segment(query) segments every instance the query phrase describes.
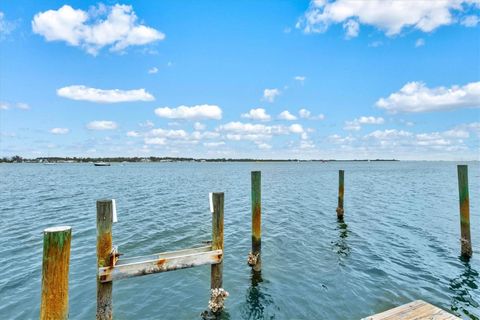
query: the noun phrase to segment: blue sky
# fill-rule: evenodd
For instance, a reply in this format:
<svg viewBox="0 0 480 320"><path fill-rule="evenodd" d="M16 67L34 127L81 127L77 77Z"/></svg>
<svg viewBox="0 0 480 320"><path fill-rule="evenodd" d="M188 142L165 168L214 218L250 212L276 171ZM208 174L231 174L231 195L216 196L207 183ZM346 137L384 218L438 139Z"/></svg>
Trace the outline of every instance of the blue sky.
<svg viewBox="0 0 480 320"><path fill-rule="evenodd" d="M476 0L414 1L390 0L353 1L273 1L140 1L127 2L53 1L1 1L0 9L0 156L143 156L230 157L328 159L376 158L466 160L480 158L480 2Z"/></svg>

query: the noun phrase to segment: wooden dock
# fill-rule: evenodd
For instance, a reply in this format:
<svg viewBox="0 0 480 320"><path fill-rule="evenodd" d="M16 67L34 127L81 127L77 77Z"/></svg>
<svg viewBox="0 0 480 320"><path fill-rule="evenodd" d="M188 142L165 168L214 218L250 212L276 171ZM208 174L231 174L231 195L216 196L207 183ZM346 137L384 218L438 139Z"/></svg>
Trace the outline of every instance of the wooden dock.
<svg viewBox="0 0 480 320"><path fill-rule="evenodd" d="M461 318L455 316L447 312L424 301L420 300L417 300L410 303L391 309L381 313L364 318L361 320L461 320Z"/></svg>

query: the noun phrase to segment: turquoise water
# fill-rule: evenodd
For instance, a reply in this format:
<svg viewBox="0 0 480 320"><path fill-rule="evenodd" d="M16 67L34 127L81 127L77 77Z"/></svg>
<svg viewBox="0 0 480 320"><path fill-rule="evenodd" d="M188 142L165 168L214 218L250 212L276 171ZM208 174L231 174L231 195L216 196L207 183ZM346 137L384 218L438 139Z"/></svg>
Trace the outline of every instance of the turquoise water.
<svg viewBox="0 0 480 320"><path fill-rule="evenodd" d="M113 237L121 252L128 257L197 246L210 238L211 226L208 191L225 191L225 235L224 288L230 292L223 319L357 319L417 299L422 299L468 319L480 319L480 166L478 162L469 163L472 240L475 254L468 264L459 259L459 222L456 162L333 162L329 163L189 163L115 164L110 167L95 167L90 164L8 164L0 165L0 276L0 319L36 319L39 314L41 278L42 230L50 226L69 225L73 227L70 275L70 319L94 319L96 304L96 259L95 200L103 198L116 198L119 223L114 224ZM210 266L195 268L123 280L114 283L114 310L116 319L199 319L209 300ZM262 279L252 278L246 259L250 248L250 174L252 170L262 170L263 200ZM336 222L336 210L338 169L345 169L345 223Z"/></svg>

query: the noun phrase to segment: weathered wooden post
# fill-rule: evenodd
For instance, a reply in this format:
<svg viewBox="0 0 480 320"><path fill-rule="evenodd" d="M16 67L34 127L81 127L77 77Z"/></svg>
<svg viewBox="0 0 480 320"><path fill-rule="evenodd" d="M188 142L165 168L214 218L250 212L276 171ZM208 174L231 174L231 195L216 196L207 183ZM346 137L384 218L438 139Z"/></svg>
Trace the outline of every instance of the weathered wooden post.
<svg viewBox="0 0 480 320"><path fill-rule="evenodd" d="M212 250L224 250L224 193L213 193L212 196L213 207L212 226ZM217 289L222 288L223 284L223 262L219 262L221 263L211 265L211 289Z"/></svg>
<svg viewBox="0 0 480 320"><path fill-rule="evenodd" d="M339 180L338 199L338 205L336 210L337 214L337 218L342 221L344 214L344 170L339 170Z"/></svg>
<svg viewBox="0 0 480 320"><path fill-rule="evenodd" d="M68 319L69 310L68 301L68 289L69 267L71 240L71 227L66 226L55 227L44 229L43 257L42 270L42 290L40 316L40 320L53 319L59 320Z"/></svg>
<svg viewBox="0 0 480 320"><path fill-rule="evenodd" d="M261 271L261 171L251 171L251 191L252 213L252 250L250 254L249 253L248 263L253 269L255 271Z"/></svg>
<svg viewBox="0 0 480 320"><path fill-rule="evenodd" d="M461 237L461 255L466 258L470 258L472 255L472 248L470 230L470 214L469 201L468 178L468 165L457 165L458 178L459 196L460 215Z"/></svg>
<svg viewBox="0 0 480 320"><path fill-rule="evenodd" d="M97 212L97 270L99 268L106 267L111 265L111 255L113 254L112 237L113 205L112 200L98 200L96 204ZM97 305L96 318L100 320L109 320L113 318L112 289L112 281L102 283L99 275L97 273Z"/></svg>
<svg viewBox="0 0 480 320"><path fill-rule="evenodd" d="M212 241L211 250L222 250L221 262L211 265L211 295L208 307L211 312L210 316L208 311L201 314L204 319L215 319L217 314L221 313L224 307L224 300L229 296L228 292L223 289L223 258L224 254L223 250L224 246L224 193L213 193L211 198L212 212L213 213L212 220Z"/></svg>

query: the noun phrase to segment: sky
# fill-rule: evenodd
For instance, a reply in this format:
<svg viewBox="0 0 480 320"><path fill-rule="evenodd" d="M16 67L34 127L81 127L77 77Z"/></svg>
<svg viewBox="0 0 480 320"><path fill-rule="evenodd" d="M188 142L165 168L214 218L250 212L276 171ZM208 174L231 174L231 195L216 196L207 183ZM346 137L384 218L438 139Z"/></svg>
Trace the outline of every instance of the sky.
<svg viewBox="0 0 480 320"><path fill-rule="evenodd" d="M480 160L480 0L410 1L406 0L228 1L41 1L8 0L0 2L0 157L18 155L31 158L47 156L103 157L108 156L173 156L211 158L320 159Z"/></svg>

